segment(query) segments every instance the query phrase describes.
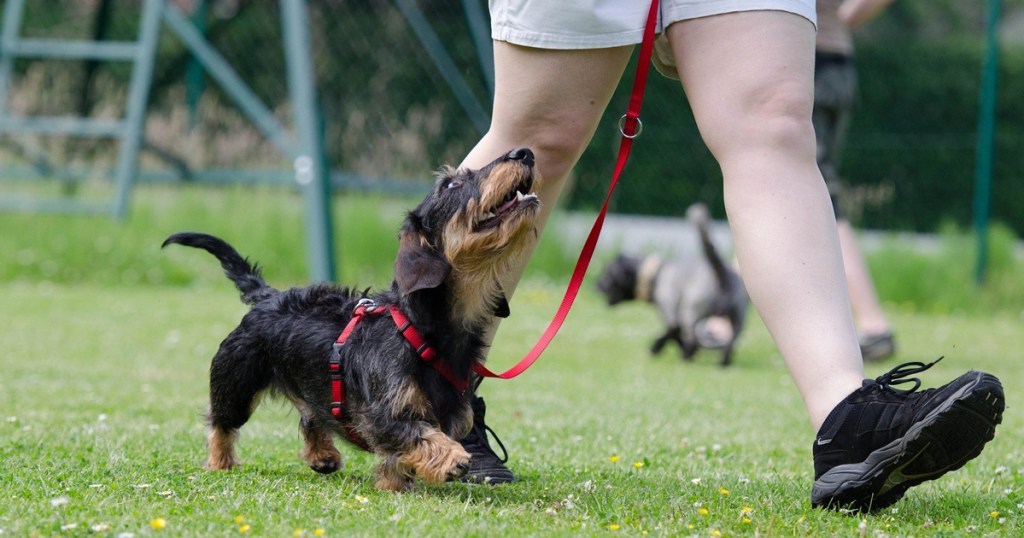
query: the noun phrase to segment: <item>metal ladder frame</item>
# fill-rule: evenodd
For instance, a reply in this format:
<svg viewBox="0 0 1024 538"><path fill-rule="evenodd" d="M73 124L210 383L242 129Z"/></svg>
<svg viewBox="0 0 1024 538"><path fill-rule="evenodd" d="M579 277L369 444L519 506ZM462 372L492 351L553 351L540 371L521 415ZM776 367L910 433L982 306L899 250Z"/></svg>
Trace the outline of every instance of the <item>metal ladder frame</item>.
<svg viewBox="0 0 1024 538"><path fill-rule="evenodd" d="M137 41L101 41L30 38L19 37L26 0L7 0L4 9L4 20L0 35L0 134L18 133L51 134L119 139L120 144L114 178L115 192L113 201L107 205L65 198L19 198L0 200L4 206L25 210L54 211L108 212L121 219L126 213L132 184L137 172L143 125L155 58L163 0L144 0ZM8 111L7 98L14 63L17 58L120 61L133 63L124 115L120 120L110 120L61 116L12 116Z"/></svg>
<svg viewBox="0 0 1024 538"><path fill-rule="evenodd" d="M336 273L333 240L333 219L330 207L328 171L324 157L320 119L313 76L306 0L280 0L290 100L295 114L294 132L289 134L222 56L214 49L181 11L164 0L145 0L137 42L105 42L18 38L26 0L7 0L0 35L0 135L11 133L40 133L103 137L120 137L121 143L115 175L115 200L109 205L97 205L64 198L0 199L0 209L105 212L122 219L126 215L131 191L138 169L138 156L143 137L143 127L161 21L165 22L211 76L254 124L282 153L293 160L295 179L304 197L310 274L314 280L333 281ZM99 120L70 117L11 117L7 111L7 95L14 59L20 57L134 61L125 118L121 121Z"/></svg>

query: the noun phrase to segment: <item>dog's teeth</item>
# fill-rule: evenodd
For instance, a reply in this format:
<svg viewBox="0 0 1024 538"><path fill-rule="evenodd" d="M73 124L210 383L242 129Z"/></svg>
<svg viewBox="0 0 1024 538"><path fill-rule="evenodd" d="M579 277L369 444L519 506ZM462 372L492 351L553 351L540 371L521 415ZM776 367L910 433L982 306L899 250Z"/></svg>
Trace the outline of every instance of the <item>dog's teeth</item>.
<svg viewBox="0 0 1024 538"><path fill-rule="evenodd" d="M479 218L478 222L483 222L491 219L495 217L496 215L492 212L487 212Z"/></svg>

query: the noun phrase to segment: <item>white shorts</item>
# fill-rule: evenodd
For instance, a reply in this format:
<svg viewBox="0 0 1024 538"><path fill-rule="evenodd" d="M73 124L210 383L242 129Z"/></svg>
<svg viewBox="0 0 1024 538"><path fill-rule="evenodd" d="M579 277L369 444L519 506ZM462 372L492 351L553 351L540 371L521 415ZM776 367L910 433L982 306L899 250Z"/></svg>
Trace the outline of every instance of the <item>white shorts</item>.
<svg viewBox="0 0 1024 538"><path fill-rule="evenodd" d="M650 2L637 0L489 0L492 36L494 40L530 47L552 49L580 49L603 48L636 44L641 42ZM667 26L678 21L739 11L773 10L790 12L801 16L816 24L815 0L661 0L653 63L666 76L676 77L675 63L670 46L662 31Z"/></svg>

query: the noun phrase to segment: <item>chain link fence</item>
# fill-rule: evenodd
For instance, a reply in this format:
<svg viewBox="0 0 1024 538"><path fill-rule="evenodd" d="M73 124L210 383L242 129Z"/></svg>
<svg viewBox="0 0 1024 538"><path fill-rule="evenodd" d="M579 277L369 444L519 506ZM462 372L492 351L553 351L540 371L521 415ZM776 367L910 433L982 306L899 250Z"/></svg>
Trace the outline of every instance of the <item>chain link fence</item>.
<svg viewBox="0 0 1024 538"><path fill-rule="evenodd" d="M336 187L419 192L439 165L459 162L481 136L490 104L486 3L481 0L314 0L309 3L314 66L327 154ZM857 37L862 96L849 137L842 171L850 186L848 213L863 227L933 232L944 218L969 226L984 25L984 2L903 1L894 3L891 16ZM145 129L143 176L169 170L176 177L197 177L200 170L219 170L232 182L255 178L289 182L289 163L207 75L170 31L161 36ZM723 214L721 173L700 138L678 82L653 75L644 108L644 134L637 142L612 210L627 213L679 216L692 201L704 200L720 218ZM279 3L262 0L175 0L260 99L286 125L291 125ZM112 62L27 61L17 61L7 104L14 113L116 117L122 113L131 66ZM1004 1L993 217L1024 233L1024 151L1024 1ZM138 27L141 2L128 0L29 0L21 35L75 39L134 40ZM51 168L76 168L102 175L117 159L114 141L20 135L5 137L0 145L0 166L46 162ZM595 210L605 194L617 145L616 120L627 105L630 76L625 77L594 140L578 166L565 204L574 209Z"/></svg>

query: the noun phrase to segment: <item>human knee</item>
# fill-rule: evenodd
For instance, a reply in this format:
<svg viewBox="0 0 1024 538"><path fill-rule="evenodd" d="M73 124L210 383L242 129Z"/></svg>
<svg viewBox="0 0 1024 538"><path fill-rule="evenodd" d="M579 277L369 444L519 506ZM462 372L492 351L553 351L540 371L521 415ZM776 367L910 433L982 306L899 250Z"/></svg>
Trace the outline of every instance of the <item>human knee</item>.
<svg viewBox="0 0 1024 538"><path fill-rule="evenodd" d="M788 84L779 86L774 92L769 92L753 100L748 108L748 119L746 126L752 141L790 148L811 149L811 155L816 155L816 141L811 120L812 100L808 92L794 84Z"/></svg>
<svg viewBox="0 0 1024 538"><path fill-rule="evenodd" d="M806 153L808 158L816 159L816 141L811 119L812 100L808 92L794 84L780 86L771 91L758 92L737 107L733 118L723 120L707 141L710 148L721 158L727 158L737 151L762 151L766 148L775 151Z"/></svg>
<svg viewBox="0 0 1024 538"><path fill-rule="evenodd" d="M538 166L545 181L557 181L566 176L575 165L579 157L586 146L592 133L588 130L581 129L569 119L556 117L552 117L544 120L529 137L529 145L537 157Z"/></svg>

